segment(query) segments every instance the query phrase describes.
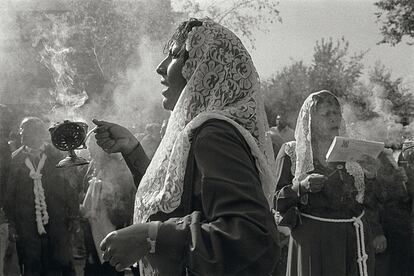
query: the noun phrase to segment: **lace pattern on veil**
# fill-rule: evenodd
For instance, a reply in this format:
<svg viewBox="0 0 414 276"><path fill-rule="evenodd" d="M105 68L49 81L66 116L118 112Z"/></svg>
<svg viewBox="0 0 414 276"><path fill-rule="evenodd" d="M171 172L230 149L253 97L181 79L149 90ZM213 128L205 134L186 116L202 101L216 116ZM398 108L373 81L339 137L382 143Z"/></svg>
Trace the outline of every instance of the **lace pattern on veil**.
<svg viewBox="0 0 414 276"><path fill-rule="evenodd" d="M315 104L314 96L322 92L329 93L334 97L334 95L324 89L323 91L316 92L309 95L304 102L298 116L295 132L295 139L296 141L295 146L292 142L288 148L290 150L285 152L292 158L293 154L292 150L295 150L294 161L292 161L292 166L291 171L294 176L293 183L298 183L307 177L307 172L314 170L313 159L313 155L311 141L311 123L312 119L311 112L312 108ZM357 162L345 162L345 168L350 175L354 177L354 184L358 192L355 199L360 203L362 203L364 199L365 187L363 170ZM342 122L340 131L340 135L345 136L346 134L345 124Z"/></svg>
<svg viewBox="0 0 414 276"><path fill-rule="evenodd" d="M169 214L179 206L183 190L183 186L187 160L191 144L190 140L193 130L209 119L215 118L228 121L238 129L249 145L253 155L256 159L256 164L260 174L263 189L270 205L270 199L275 189L274 172L274 157L270 138L265 136L268 126L262 96L260 95L259 78L250 56L236 35L222 26L209 20L204 20L202 25L192 29L188 36L185 46L189 56L182 70L183 76L187 79L187 84L181 94L169 120L165 135L158 148L138 188L135 201L134 222L146 222L151 215L161 211Z"/></svg>

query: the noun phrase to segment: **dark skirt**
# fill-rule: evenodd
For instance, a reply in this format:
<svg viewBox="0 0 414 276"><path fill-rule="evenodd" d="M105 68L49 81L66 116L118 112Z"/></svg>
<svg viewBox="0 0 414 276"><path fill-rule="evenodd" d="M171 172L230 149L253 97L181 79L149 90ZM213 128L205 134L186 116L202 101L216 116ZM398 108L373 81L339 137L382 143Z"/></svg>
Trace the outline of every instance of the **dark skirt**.
<svg viewBox="0 0 414 276"><path fill-rule="evenodd" d="M353 223L323 222L308 218L302 216L302 223L292 230L289 245L287 271L286 276L359 276L359 269L357 261L357 244L356 231ZM363 218L366 250L368 257L367 263L368 275L374 275L375 254L372 247L370 231L365 218Z"/></svg>

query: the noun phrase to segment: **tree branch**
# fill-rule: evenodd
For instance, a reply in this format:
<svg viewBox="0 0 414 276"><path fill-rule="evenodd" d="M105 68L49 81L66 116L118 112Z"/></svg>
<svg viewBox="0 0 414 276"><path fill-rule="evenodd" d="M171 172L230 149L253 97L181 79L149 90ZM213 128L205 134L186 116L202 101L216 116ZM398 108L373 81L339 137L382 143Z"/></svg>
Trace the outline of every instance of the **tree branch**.
<svg viewBox="0 0 414 276"><path fill-rule="evenodd" d="M235 4L226 11L224 11L220 18L217 21L217 23L221 23L223 19L227 16L232 12L237 9L245 5L251 1L249 0L244 0L246 1L242 1L237 4Z"/></svg>

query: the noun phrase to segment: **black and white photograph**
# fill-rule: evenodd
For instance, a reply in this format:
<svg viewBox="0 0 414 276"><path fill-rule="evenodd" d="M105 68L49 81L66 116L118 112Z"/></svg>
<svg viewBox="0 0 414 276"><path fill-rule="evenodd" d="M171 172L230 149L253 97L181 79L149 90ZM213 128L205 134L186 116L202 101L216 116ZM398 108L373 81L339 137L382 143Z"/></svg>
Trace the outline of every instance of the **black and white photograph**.
<svg viewBox="0 0 414 276"><path fill-rule="evenodd" d="M0 276L404 276L414 276L414 0L0 0Z"/></svg>

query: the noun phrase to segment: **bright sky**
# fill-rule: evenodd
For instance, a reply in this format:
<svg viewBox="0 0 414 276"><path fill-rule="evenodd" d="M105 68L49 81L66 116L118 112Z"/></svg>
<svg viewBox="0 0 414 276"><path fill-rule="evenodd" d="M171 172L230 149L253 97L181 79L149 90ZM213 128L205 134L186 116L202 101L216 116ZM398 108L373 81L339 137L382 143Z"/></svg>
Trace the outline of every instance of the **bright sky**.
<svg viewBox="0 0 414 276"><path fill-rule="evenodd" d="M376 45L381 38L375 15L377 8L373 4L375 0L280 0L279 9L283 22L274 24L270 28L270 34L257 34L256 50L251 53L262 80L267 78L285 66L291 64L293 60L304 60L307 65L311 62L315 43L318 39L331 37L335 40L344 36L350 43L350 49L351 53L370 49L363 61L367 71L378 59L387 67L392 69L393 76L414 79L414 46L400 44L394 47L387 45Z"/></svg>

